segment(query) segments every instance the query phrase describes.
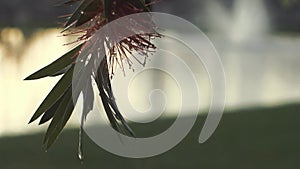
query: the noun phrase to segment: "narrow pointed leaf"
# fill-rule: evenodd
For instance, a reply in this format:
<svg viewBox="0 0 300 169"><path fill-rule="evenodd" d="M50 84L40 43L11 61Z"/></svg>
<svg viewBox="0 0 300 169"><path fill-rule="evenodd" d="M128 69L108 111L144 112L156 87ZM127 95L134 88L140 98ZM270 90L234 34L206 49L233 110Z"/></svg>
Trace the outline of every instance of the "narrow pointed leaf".
<svg viewBox="0 0 300 169"><path fill-rule="evenodd" d="M44 143L46 145L46 149L50 149L49 148L55 141L59 135L69 119L74 109L74 105L72 97L72 87L70 86L66 94L62 100L56 111L54 116L48 128L45 136Z"/></svg>
<svg viewBox="0 0 300 169"><path fill-rule="evenodd" d="M64 74L69 70L72 65L68 65L68 66L59 71L54 74L50 75L50 77L53 77L58 76Z"/></svg>
<svg viewBox="0 0 300 169"><path fill-rule="evenodd" d="M103 59L99 68L96 75L95 80L97 84L99 92L100 97L109 121L111 125L116 131L121 132L122 128L118 122L118 119L122 124L125 129L131 136L135 137L134 133L128 125L123 117L119 111L114 99L109 77L107 64L106 59ZM123 134L127 134L125 133L123 132Z"/></svg>
<svg viewBox="0 0 300 169"><path fill-rule="evenodd" d="M29 123L33 122L34 121L38 118L46 111L52 107L57 101L65 92L70 86L72 82L72 79L74 67L73 65L68 71L58 82L47 96L38 108L35 113L31 119Z"/></svg>
<svg viewBox="0 0 300 169"><path fill-rule="evenodd" d="M83 1L81 0L70 0L63 3L63 4L67 5L71 5L79 1Z"/></svg>
<svg viewBox="0 0 300 169"><path fill-rule="evenodd" d="M117 131L119 132L120 130L120 128L117 121L113 115L114 114L110 107L109 108L109 103L107 101L107 96L106 96L104 91L102 87L98 87L99 91L99 95L100 95L103 106L107 115L109 121L112 127L113 128Z"/></svg>
<svg viewBox="0 0 300 169"><path fill-rule="evenodd" d="M34 73L26 78L25 80L32 80L41 78L54 75L60 71L67 67L71 64L76 60L76 57L74 57L80 50L83 44L81 44L65 54L61 57L47 66Z"/></svg>
<svg viewBox="0 0 300 169"><path fill-rule="evenodd" d="M135 137L135 135L134 133L129 126L125 120L120 112L116 103L114 97L112 89L111 84L109 77L109 73L107 69L106 68L107 66L104 61L104 65L103 68L101 72L102 72L102 83L107 94L106 95L106 100L108 103L110 107L113 111L115 116L122 124L126 130L131 136Z"/></svg>
<svg viewBox="0 0 300 169"><path fill-rule="evenodd" d="M83 15L84 11L85 8L91 3L92 3L93 0L83 0L82 2L76 10L68 20L65 25L65 29L63 31L67 30L68 29L73 25L74 25L81 15Z"/></svg>
<svg viewBox="0 0 300 169"><path fill-rule="evenodd" d="M110 20L111 12L112 5L112 1L110 0L103 0L103 2L104 10L103 8L104 17L108 19L109 20Z"/></svg>
<svg viewBox="0 0 300 169"><path fill-rule="evenodd" d="M101 100L109 121L113 129L117 130L115 131L120 131L119 126L115 118L114 118L112 110L111 110L107 101L107 97L104 90L102 74L103 69L106 69L104 64L106 59L103 59L97 72L95 75L94 79L95 79L98 89Z"/></svg>
<svg viewBox="0 0 300 169"><path fill-rule="evenodd" d="M85 68L82 68L78 70L80 71L76 73L74 72L76 76L80 76L77 79L76 77L77 81L73 81L73 84L76 85L73 89L71 84L67 91L55 112L55 113L46 133L44 141L46 148L48 150L58 137L61 132L69 119L74 109L74 105L75 105L78 99L79 95L88 82L91 77L89 70L90 71L86 66ZM87 64L90 65L92 64Z"/></svg>
<svg viewBox="0 0 300 169"><path fill-rule="evenodd" d="M43 124L50 120L52 118L53 118L54 115L64 96L66 95L64 94L61 98L57 100L57 102L53 105L52 106L52 107L45 112L42 117L39 123L39 125Z"/></svg>
<svg viewBox="0 0 300 169"><path fill-rule="evenodd" d="M87 83L85 89L83 91L83 110L82 115L83 113L83 118L86 119L87 114L93 109L94 99L94 94L92 85L91 78L90 79Z"/></svg>
<svg viewBox="0 0 300 169"><path fill-rule="evenodd" d="M75 25L77 27L82 25L89 21L94 17L96 16L98 12L101 7L102 3L100 0L96 0L94 1L87 6L84 10L83 14L79 17Z"/></svg>
<svg viewBox="0 0 300 169"><path fill-rule="evenodd" d="M63 129L70 117L73 111L75 105L80 94L87 86L89 83L91 86L91 75L93 62L89 62L86 66L84 63L86 62L79 62L77 66L79 67L77 68L79 69L73 70L73 75L72 84L74 85L70 85L68 89L60 102L60 103L56 110L52 120L47 130L45 138L44 143L47 149L53 144Z"/></svg>

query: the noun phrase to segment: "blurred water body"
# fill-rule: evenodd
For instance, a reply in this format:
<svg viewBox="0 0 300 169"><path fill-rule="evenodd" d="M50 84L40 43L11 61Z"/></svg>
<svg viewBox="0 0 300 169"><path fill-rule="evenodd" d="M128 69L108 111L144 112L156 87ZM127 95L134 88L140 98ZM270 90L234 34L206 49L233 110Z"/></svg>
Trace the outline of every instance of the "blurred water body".
<svg viewBox="0 0 300 169"><path fill-rule="evenodd" d="M300 98L300 60L299 56L300 50L300 34L273 34L265 8L261 0L239 0L234 2L233 7L230 11L216 1L207 1L206 6L209 31L207 34L219 53L224 66L227 80L227 95L226 108L231 109L262 106L272 106L299 102ZM0 31L0 136L22 134L44 130L46 126L38 127L36 123L28 125L28 121L36 109L54 85L58 78L49 78L33 81L22 81L25 77L53 61L73 46L62 46L71 40L60 36L60 29L42 29L38 31L27 40L22 31L16 28L7 28ZM121 70L113 80L113 86L115 91L117 102L121 102L128 97L131 103L137 110L144 111L150 108L149 96L152 90L158 88L165 92L166 98L151 98L155 100L162 100L166 102L165 109L168 113L164 113L165 116L176 116L179 109L180 101L180 90L172 77L156 72L147 72L133 81L129 87L128 96L118 95L118 91L124 88L122 81L123 74ZM188 59L194 54L181 44L175 41L171 41L163 43L157 41L157 46L170 46L175 54L185 60L196 73L200 91L200 112L205 113L209 105L211 94L208 75L203 67L193 65L193 61ZM180 68L172 67L172 60L161 60L158 55L152 55L148 62L152 62L169 67L180 73ZM197 39L187 31L185 36L196 44L203 45L204 41ZM193 105L183 105L186 112L197 111ZM73 116L70 125L78 124L78 118ZM180 88L189 89L189 83Z"/></svg>
<svg viewBox="0 0 300 169"><path fill-rule="evenodd" d="M58 38L59 34L59 29L47 29L38 31L29 39L24 39L24 37L21 30L14 28L6 28L1 31L0 54L0 135L12 135L26 133L29 131L39 131L45 127L37 127L37 124L31 125L27 125L32 114L45 97L57 80L57 78L50 78L33 81L24 81L23 79L32 73L53 61L71 47L69 46L62 46L68 41L64 38Z"/></svg>
<svg viewBox="0 0 300 169"><path fill-rule="evenodd" d="M300 72L300 61L299 56L300 36L286 35L267 35L262 38L255 39L244 42L236 43L230 43L224 37L217 34L208 34L219 53L224 64L227 81L227 87L228 95L226 104L227 108L234 108L262 106L270 106L298 102L300 98L300 79L298 76ZM72 46L62 46L69 40L57 37L60 31L56 29L39 30L32 38L25 40L19 37L21 32L16 33L16 37L22 41L23 47L22 52L7 51L7 45L3 39L0 45L0 104L0 135L12 135L43 130L46 126L38 127L36 123L32 125L26 125L34 111L54 85L58 78L48 78L35 81L22 81L26 76L52 61L61 55ZM150 73L135 80L130 89L129 97L133 105L140 109L145 109L149 107L149 99L146 92L158 86L168 94L166 111L176 113L178 102L177 98L181 95L174 81L169 77ZM197 68L200 79L201 106L202 112L208 107L210 98L209 83L207 75L204 68ZM174 47L174 52L180 55L184 58L188 55L187 51L179 47ZM150 60L152 62L172 64L170 61L162 61L154 55ZM112 82L116 90L123 88L122 84L117 84L118 78ZM203 43L187 33L186 35L200 45ZM154 79L161 79L162 83L151 83ZM72 119L71 125L77 123L77 117ZM187 112L194 111L192 105L190 109L186 109ZM118 96L117 100L122 102L122 96ZM169 43L164 45L171 45L176 46L176 44ZM10 45L13 50L15 45Z"/></svg>

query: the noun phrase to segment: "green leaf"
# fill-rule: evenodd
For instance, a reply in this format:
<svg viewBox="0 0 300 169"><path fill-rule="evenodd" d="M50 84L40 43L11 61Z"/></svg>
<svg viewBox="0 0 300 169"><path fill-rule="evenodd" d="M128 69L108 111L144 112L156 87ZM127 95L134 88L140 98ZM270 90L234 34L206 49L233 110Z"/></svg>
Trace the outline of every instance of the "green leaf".
<svg viewBox="0 0 300 169"><path fill-rule="evenodd" d="M31 80L43 78L48 76L52 76L58 73L65 68L74 62L75 62L76 58L77 57L74 57L80 50L83 44L82 44L80 45L79 45L65 54L61 57L47 66L34 73L26 78L25 80Z"/></svg>
<svg viewBox="0 0 300 169"><path fill-rule="evenodd" d="M94 1L87 6L84 10L83 16L82 14L79 18L78 18L75 26L77 27L82 25L89 21L90 20L97 15L98 11L100 8L102 4L103 3L99 0L96 0Z"/></svg>
<svg viewBox="0 0 300 169"><path fill-rule="evenodd" d="M103 10L104 13L104 17L107 19L111 19L109 17L111 16L111 12L112 2L111 0L103 0L104 12Z"/></svg>
<svg viewBox="0 0 300 169"><path fill-rule="evenodd" d="M52 107L48 109L43 115L39 123L39 125L43 124L50 120L52 118L53 118L54 115L56 111L62 100L66 94L66 92L61 98L57 100L55 104L51 106Z"/></svg>
<svg viewBox="0 0 300 169"><path fill-rule="evenodd" d="M72 97L72 89L71 85L68 89L68 90L60 103L48 128L45 136L44 143L46 147L46 149L49 149L50 147L55 141L63 129L70 117L74 109L74 105Z"/></svg>
<svg viewBox="0 0 300 169"><path fill-rule="evenodd" d="M94 93L92 83L92 79L90 78L87 82L86 86L85 87L82 92L83 92L83 115L84 119L85 119L88 113L93 109L94 103Z"/></svg>
<svg viewBox="0 0 300 169"><path fill-rule="evenodd" d="M69 69L72 65L71 64L61 70L57 72L54 74L50 75L50 77L53 77L61 75L66 73L68 71L66 70L70 70Z"/></svg>
<svg viewBox="0 0 300 169"><path fill-rule="evenodd" d="M62 4L69 5L74 5L72 4L79 2L77 1L82 1L80 0L70 0L65 2Z"/></svg>
<svg viewBox="0 0 300 169"><path fill-rule="evenodd" d="M74 66L72 66L64 75L58 82L47 96L38 108L35 113L31 119L29 123L33 122L34 121L38 118L46 111L52 107L56 102L65 92L70 86L72 82L73 73L74 69Z"/></svg>
<svg viewBox="0 0 300 169"><path fill-rule="evenodd" d="M98 67L97 73L94 78L96 82L99 92L99 94L101 98L102 104L104 108L109 121L111 125L116 131L121 132L124 134L128 134L126 132L122 132L122 129L120 124L119 126L118 119L122 124L123 126L130 136L136 137L135 136L135 135L119 111L119 110L115 101L114 98L111 86L108 69L106 59L103 59L99 68Z"/></svg>
<svg viewBox="0 0 300 169"><path fill-rule="evenodd" d="M75 25L77 20L83 15L84 11L87 7L89 5L94 1L92 0L83 0L82 2L72 15L68 20L65 25L65 30L64 28L63 32L65 31L74 25Z"/></svg>
<svg viewBox="0 0 300 169"><path fill-rule="evenodd" d="M72 84L67 90L62 98L58 101L55 104L59 104L56 109L54 104L52 108L56 110L55 111L53 118L47 130L46 137L45 135L44 143L47 149L53 144L63 129L70 117L72 113L80 93L86 89L88 87L92 88L92 86L87 86L92 84L91 83L91 79L93 62L91 60L87 65L83 64L86 62L78 62L76 70L74 65ZM88 105L88 109L86 110L91 110L92 105Z"/></svg>
<svg viewBox="0 0 300 169"><path fill-rule="evenodd" d="M79 76L75 80L73 84L75 85L74 87L70 86L63 97L58 106L55 112L52 120L48 128L45 136L44 143L46 147L48 150L58 137L61 132L69 119L72 113L80 93L86 88L86 85L90 84L92 80L88 80L91 78L91 69L92 62L88 62L90 63L85 67L83 65L77 70L73 71L74 75L72 76Z"/></svg>

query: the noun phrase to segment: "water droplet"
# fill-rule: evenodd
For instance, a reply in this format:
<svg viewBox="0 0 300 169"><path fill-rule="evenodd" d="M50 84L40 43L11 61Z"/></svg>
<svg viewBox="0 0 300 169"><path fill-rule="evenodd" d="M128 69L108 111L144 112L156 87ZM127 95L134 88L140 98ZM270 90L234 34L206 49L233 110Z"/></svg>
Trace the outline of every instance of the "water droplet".
<svg viewBox="0 0 300 169"><path fill-rule="evenodd" d="M81 161L82 160L84 159L82 147L82 136L83 138L82 133L83 128L81 126L80 128L79 135L78 150L78 157Z"/></svg>
<svg viewBox="0 0 300 169"><path fill-rule="evenodd" d="M83 152L79 152L78 154L78 158L81 160L85 159L84 158L83 154L81 153Z"/></svg>

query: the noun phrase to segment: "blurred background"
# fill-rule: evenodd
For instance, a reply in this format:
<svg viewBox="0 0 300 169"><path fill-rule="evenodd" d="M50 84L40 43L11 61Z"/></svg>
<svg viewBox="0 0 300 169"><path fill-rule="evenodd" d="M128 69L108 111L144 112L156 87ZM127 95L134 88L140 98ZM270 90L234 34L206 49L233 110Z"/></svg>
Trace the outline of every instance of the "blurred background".
<svg viewBox="0 0 300 169"><path fill-rule="evenodd" d="M201 109L197 123L187 138L174 149L162 155L146 159L126 159L112 155L97 147L89 139L85 139L86 146L85 150L87 158L82 165L76 157L78 125L77 118L73 116L68 129L48 153L44 153L42 145L43 133L47 125L39 126L35 123L30 125L27 124L31 116L58 79L54 78L43 79L35 81L22 81L25 77L56 59L74 46L65 44L71 41L72 37L61 37L60 16L71 13L76 6L67 7L58 5L55 1L45 0L1 0L0 5L0 157L0 168L63 168L67 167L80 168L113 167L138 168L158 168L167 167L180 168L184 167L229 168L294 168L300 166L298 159L300 155L299 135L300 123L300 80L299 76L300 70L300 0L213 0L165 0L153 6L153 10L173 14L186 19L200 28L210 39L219 53L224 66L227 80L227 92L226 111L219 127L213 137L206 144L198 145L197 138L206 116L210 95L208 78L204 69L199 68L201 101ZM162 76L156 77L152 74L148 77L164 79L160 87L167 90L169 101L165 112L171 112L167 118L162 118L152 124L143 125L133 124L138 133L152 133L165 128L173 122L176 114L177 107L178 88L170 89L172 82ZM137 107L143 109L149 105L147 97L141 98L142 93L137 91L144 91L157 85L150 83L141 87L146 78L141 78L132 88L130 95L131 102ZM195 110L191 105L183 111L188 113ZM186 32L193 42L201 44L190 34ZM184 50L176 49L178 54L185 56ZM156 58L152 58L152 62L161 62ZM118 82L113 85L118 89Z"/></svg>

